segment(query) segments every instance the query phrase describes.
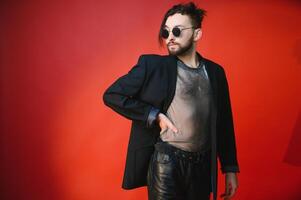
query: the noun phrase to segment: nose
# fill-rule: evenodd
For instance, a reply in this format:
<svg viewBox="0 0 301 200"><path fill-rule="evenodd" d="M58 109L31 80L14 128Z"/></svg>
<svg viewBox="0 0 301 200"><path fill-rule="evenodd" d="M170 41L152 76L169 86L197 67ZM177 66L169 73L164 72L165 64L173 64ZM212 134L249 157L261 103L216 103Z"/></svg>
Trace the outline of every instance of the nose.
<svg viewBox="0 0 301 200"><path fill-rule="evenodd" d="M170 33L167 39L167 43L172 42L170 41L174 42L175 38L173 34L171 33Z"/></svg>
<svg viewBox="0 0 301 200"><path fill-rule="evenodd" d="M172 32L170 32L168 38L166 39L173 40L176 39L173 37L175 37ZM169 39L169 38L170 38L171 39Z"/></svg>

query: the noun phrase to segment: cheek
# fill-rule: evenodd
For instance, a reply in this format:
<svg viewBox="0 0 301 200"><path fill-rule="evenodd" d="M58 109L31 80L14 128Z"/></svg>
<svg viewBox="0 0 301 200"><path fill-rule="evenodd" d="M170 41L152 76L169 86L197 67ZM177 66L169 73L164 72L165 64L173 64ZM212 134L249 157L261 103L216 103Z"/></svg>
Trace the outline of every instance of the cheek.
<svg viewBox="0 0 301 200"><path fill-rule="evenodd" d="M183 43L189 42L189 41L193 39L193 33L189 32L191 33L186 33L182 35L181 40Z"/></svg>
<svg viewBox="0 0 301 200"><path fill-rule="evenodd" d="M186 35L185 36L184 35L182 39L181 37L181 42L182 44L186 44L188 41L189 43L190 37Z"/></svg>

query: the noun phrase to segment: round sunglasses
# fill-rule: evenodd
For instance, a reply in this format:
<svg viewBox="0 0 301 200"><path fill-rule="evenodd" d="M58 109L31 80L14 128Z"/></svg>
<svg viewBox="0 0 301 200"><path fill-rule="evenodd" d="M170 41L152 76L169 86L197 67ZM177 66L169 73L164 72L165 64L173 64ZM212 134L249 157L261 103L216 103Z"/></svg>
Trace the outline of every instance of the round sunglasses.
<svg viewBox="0 0 301 200"><path fill-rule="evenodd" d="M172 32L172 33L175 37L179 37L180 36L182 31L188 29L192 29L190 28L194 29L194 27L189 27L180 29L179 27L174 27L171 32ZM161 34L162 38L166 39L170 36L169 35L170 30L169 32L165 27L163 30L162 28Z"/></svg>

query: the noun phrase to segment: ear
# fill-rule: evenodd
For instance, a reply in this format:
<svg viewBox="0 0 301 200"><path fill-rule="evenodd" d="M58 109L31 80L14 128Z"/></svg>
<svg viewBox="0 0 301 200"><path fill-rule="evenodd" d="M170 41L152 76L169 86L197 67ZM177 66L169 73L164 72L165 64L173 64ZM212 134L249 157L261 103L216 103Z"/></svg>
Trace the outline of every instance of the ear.
<svg viewBox="0 0 301 200"><path fill-rule="evenodd" d="M197 28L199 29L195 29L195 33L193 34L195 34L194 39L194 41L199 41L197 40L201 39L202 35L202 31L201 28Z"/></svg>

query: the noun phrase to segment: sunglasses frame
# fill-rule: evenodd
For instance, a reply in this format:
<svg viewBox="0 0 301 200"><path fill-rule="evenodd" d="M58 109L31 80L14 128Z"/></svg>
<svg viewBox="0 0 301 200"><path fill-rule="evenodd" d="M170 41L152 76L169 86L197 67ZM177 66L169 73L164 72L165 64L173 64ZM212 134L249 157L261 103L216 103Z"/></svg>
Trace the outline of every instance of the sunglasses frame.
<svg viewBox="0 0 301 200"><path fill-rule="evenodd" d="M193 27L188 27L180 29L182 28L178 27L173 27L171 31L166 29L167 28L163 28L161 32L161 36L163 39L167 39L169 36L170 32L172 32L172 34L176 37L180 37L183 30L190 29L195 29L195 27L191 26ZM165 31L167 32L165 32L166 36L165 37L163 32ZM179 29L179 34L178 32Z"/></svg>

